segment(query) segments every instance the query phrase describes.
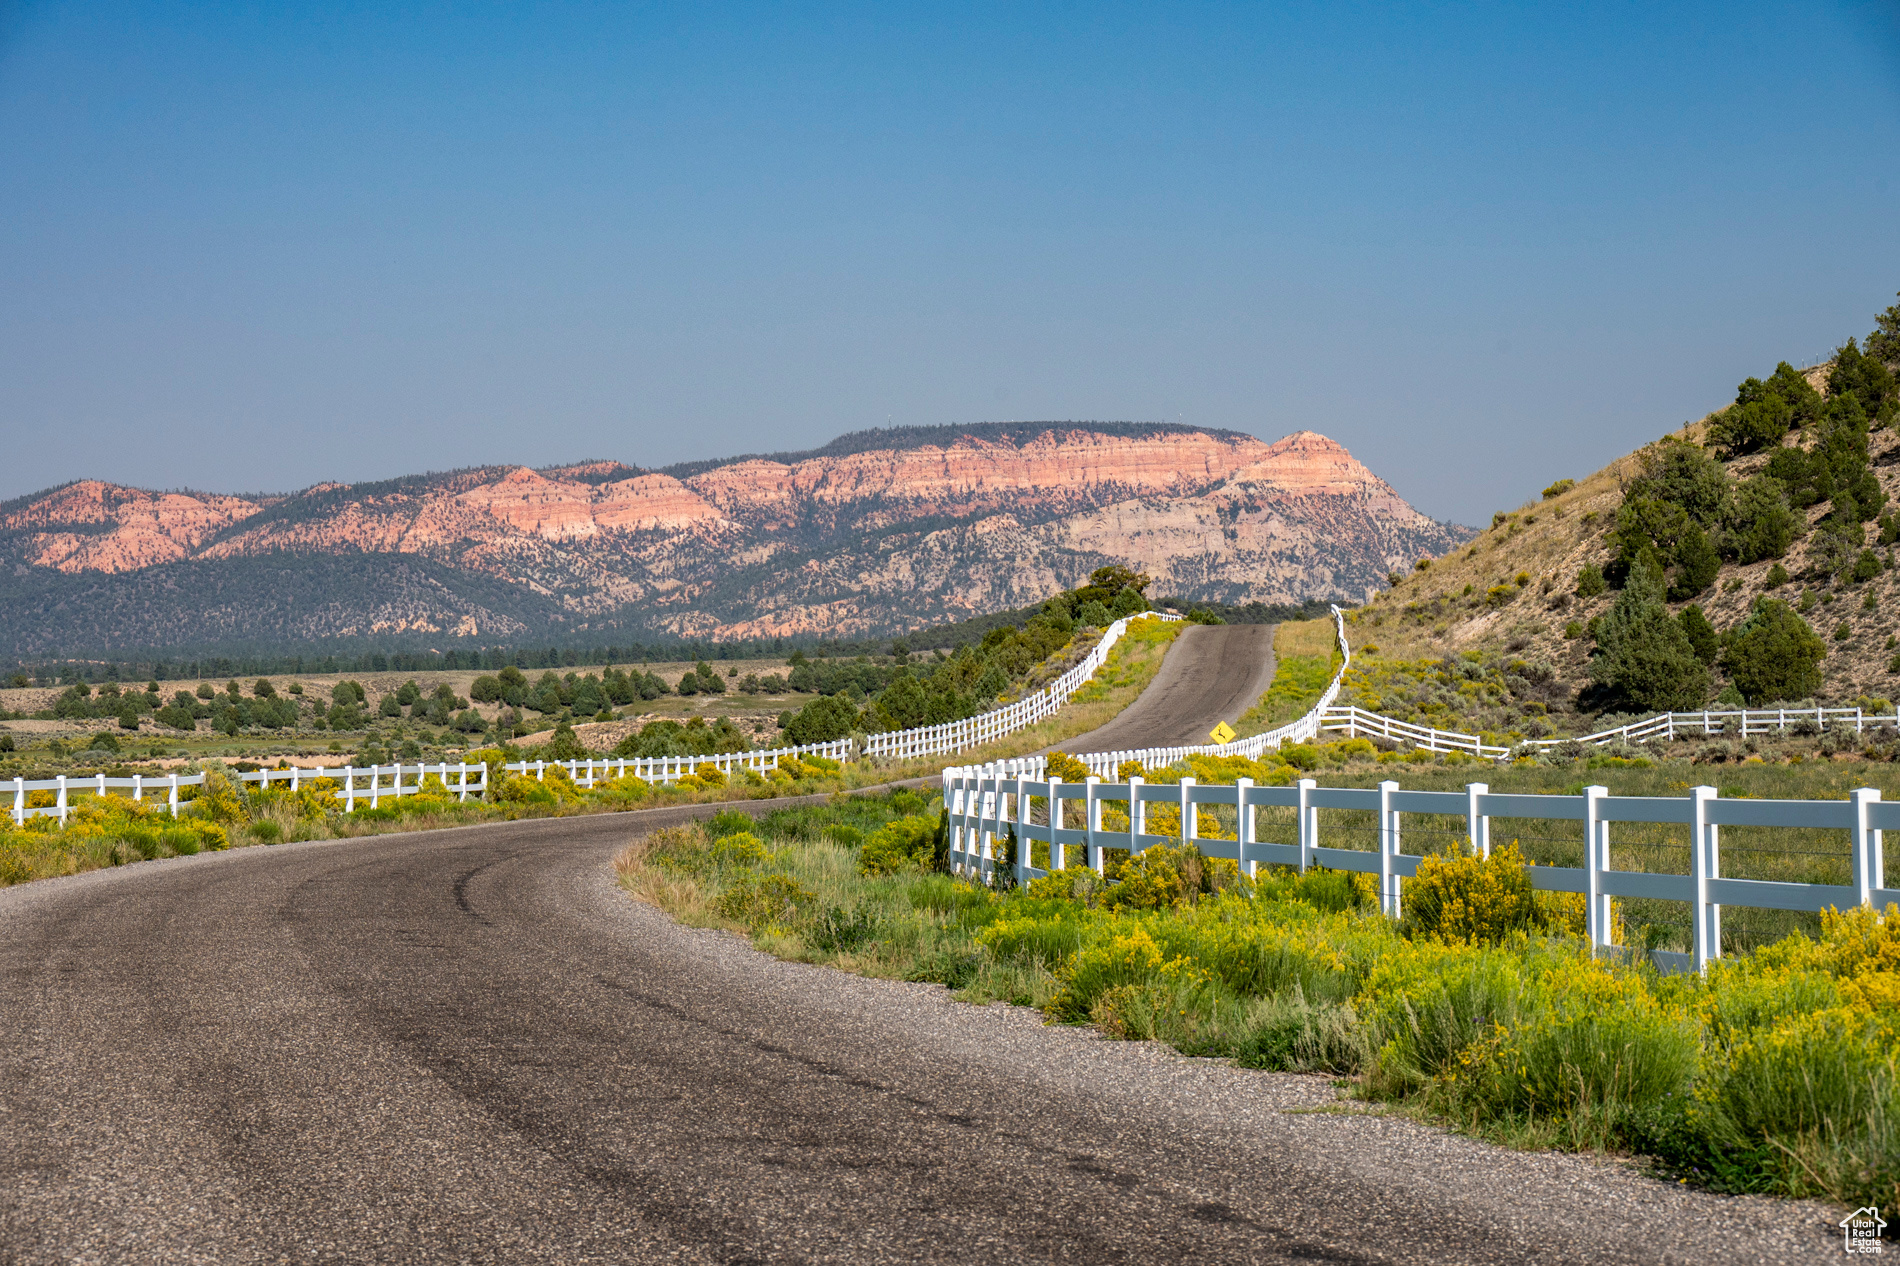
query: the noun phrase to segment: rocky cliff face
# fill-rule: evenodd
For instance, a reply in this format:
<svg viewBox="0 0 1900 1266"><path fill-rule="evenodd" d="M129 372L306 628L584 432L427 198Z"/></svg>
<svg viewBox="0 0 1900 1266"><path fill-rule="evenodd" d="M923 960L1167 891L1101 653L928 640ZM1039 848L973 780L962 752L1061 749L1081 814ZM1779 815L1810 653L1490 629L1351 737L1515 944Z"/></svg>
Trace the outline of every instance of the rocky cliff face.
<svg viewBox="0 0 1900 1266"><path fill-rule="evenodd" d="M91 579L89 592L154 593L155 575L127 587L138 573L189 563L195 578L219 564L269 559L293 589L298 557L407 557L429 566L430 586L410 589L401 626L448 637L518 641L541 613L557 641L591 629L715 637L892 631L1038 600L1107 561L1130 562L1155 576L1154 592L1223 600L1361 599L1388 571L1460 544L1472 532L1425 518L1335 441L1304 431L1271 444L1240 434L1165 426L1060 424L857 434L812 453L750 458L646 472L608 462L549 469L491 468L354 486L324 485L280 498L146 492L87 480L0 507L0 547L13 561L19 597L65 591L52 574ZM294 641L392 625L376 596L323 593L286 602L282 636ZM462 575L483 597L427 595ZM327 612L306 630L296 609ZM496 602L496 583L521 601Z"/></svg>

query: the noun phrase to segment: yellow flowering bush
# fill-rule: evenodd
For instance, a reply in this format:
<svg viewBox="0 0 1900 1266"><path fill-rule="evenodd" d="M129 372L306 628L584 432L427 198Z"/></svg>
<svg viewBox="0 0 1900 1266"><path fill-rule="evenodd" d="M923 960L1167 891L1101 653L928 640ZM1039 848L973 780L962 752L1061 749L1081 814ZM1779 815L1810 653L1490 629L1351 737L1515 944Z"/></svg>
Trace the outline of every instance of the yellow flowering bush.
<svg viewBox="0 0 1900 1266"><path fill-rule="evenodd" d="M1535 891L1516 840L1493 849L1489 859L1467 854L1432 854L1421 859L1416 876L1405 885L1405 930L1410 936L1477 943L1497 943L1514 932L1536 930L1584 932L1585 901L1577 894L1542 893Z"/></svg>

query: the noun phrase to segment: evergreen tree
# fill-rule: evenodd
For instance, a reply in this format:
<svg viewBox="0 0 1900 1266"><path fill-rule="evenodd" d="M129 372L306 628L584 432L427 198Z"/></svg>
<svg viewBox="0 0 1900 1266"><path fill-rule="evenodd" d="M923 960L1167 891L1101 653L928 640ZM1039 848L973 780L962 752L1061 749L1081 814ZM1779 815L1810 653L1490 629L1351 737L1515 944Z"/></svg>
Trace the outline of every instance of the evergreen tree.
<svg viewBox="0 0 1900 1266"><path fill-rule="evenodd" d="M1788 504L1786 488L1777 480L1763 473L1744 481L1737 487L1729 520L1727 542L1736 559L1745 565L1771 558L1783 558L1799 531L1800 521Z"/></svg>
<svg viewBox="0 0 1900 1266"><path fill-rule="evenodd" d="M1696 655L1705 664L1713 665L1717 661L1720 645L1718 635L1699 605L1691 604L1683 609L1677 617Z"/></svg>
<svg viewBox="0 0 1900 1266"><path fill-rule="evenodd" d="M1723 657L1724 666L1749 704L1756 705L1772 701L1810 697L1819 691L1823 680L1819 665L1826 653L1825 643L1796 611L1780 600L1759 597L1747 619L1730 634Z"/></svg>
<svg viewBox="0 0 1900 1266"><path fill-rule="evenodd" d="M1900 304L1890 306L1876 318L1876 330L1865 339L1865 350L1868 355L1878 360L1895 373L1900 373Z"/></svg>
<svg viewBox="0 0 1900 1266"><path fill-rule="evenodd" d="M1720 571L1720 557L1707 535L1692 521L1676 544L1675 555L1676 569L1669 595L1671 600L1679 601L1700 595L1712 585Z"/></svg>
<svg viewBox="0 0 1900 1266"><path fill-rule="evenodd" d="M1700 707L1709 696L1709 673L1680 622L1670 618L1664 602L1665 584L1662 569L1647 548L1634 564L1624 588L1609 611L1597 623L1597 652L1589 667L1590 678L1624 704L1639 711L1685 710Z"/></svg>

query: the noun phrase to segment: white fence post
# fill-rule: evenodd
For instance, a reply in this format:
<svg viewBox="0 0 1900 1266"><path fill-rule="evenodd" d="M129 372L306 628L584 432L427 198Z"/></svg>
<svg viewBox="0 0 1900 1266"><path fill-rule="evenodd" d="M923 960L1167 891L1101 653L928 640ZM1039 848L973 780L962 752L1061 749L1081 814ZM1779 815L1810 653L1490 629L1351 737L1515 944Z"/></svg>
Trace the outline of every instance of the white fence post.
<svg viewBox="0 0 1900 1266"><path fill-rule="evenodd" d="M1379 783L1379 836L1381 912L1396 920L1400 915L1398 880L1395 870L1395 861L1399 843L1398 834L1397 812L1392 806L1392 797L1399 789L1399 782L1388 780Z"/></svg>
<svg viewBox="0 0 1900 1266"><path fill-rule="evenodd" d="M24 777L15 776L14 803L12 815L16 825L23 825L26 817L26 802L27 796Z"/></svg>
<svg viewBox="0 0 1900 1266"><path fill-rule="evenodd" d="M1184 848L1198 838L1198 826L1192 794L1196 781L1191 777L1183 777L1180 784L1180 846Z"/></svg>
<svg viewBox="0 0 1900 1266"><path fill-rule="evenodd" d="M1609 916L1610 899L1603 893L1603 871L1608 868L1608 823L1602 820L1602 799L1609 794L1606 786L1594 785L1583 788L1585 814L1584 833L1586 880L1586 926L1588 939L1593 953L1611 944Z"/></svg>
<svg viewBox="0 0 1900 1266"><path fill-rule="evenodd" d="M175 819L178 814L179 792L179 776L174 773L169 776L168 810L171 817Z"/></svg>
<svg viewBox="0 0 1900 1266"><path fill-rule="evenodd" d="M1145 801L1140 799L1140 793L1144 785L1144 777L1137 775L1130 775L1130 800L1129 851L1131 859L1139 852L1141 847L1139 836L1145 833ZM1098 857L1098 871L1105 874L1105 857Z"/></svg>
<svg viewBox="0 0 1900 1266"><path fill-rule="evenodd" d="M1062 802L1058 797L1062 779L1049 774L1044 780L1048 788L1048 817L1050 833L1050 857L1052 869L1060 869L1057 860L1061 846L1056 840L1056 832L1063 827L1064 821Z"/></svg>
<svg viewBox="0 0 1900 1266"><path fill-rule="evenodd" d="M1317 810L1311 803L1312 793L1317 787L1316 780L1308 778L1298 780L1298 805L1297 809L1298 841L1300 852L1300 869L1302 874L1307 873L1315 863L1314 851L1317 846L1318 827Z"/></svg>
<svg viewBox="0 0 1900 1266"><path fill-rule="evenodd" d="M1488 816L1479 813L1479 798L1489 792L1488 784L1482 783L1467 784L1467 836L1473 855L1487 860L1490 852Z"/></svg>
<svg viewBox="0 0 1900 1266"><path fill-rule="evenodd" d="M1257 861L1246 860L1248 845L1254 841L1254 821L1255 807L1249 803L1248 797L1253 785L1251 778L1237 777L1236 782L1236 821L1237 853L1240 859L1239 870L1250 878L1256 877Z"/></svg>
<svg viewBox="0 0 1900 1266"><path fill-rule="evenodd" d="M1085 830L1087 834L1084 849L1085 863L1092 863L1098 848L1097 835L1101 828L1101 816L1102 802L1098 795L1102 780L1098 775L1090 774L1086 780L1085 801Z"/></svg>
<svg viewBox="0 0 1900 1266"><path fill-rule="evenodd" d="M1870 806L1881 798L1877 789L1863 788L1854 790L1850 795L1853 808L1852 849L1853 878L1857 904L1871 906L1873 890L1884 887L1883 863L1880 832L1871 828L1869 820Z"/></svg>
<svg viewBox="0 0 1900 1266"><path fill-rule="evenodd" d="M1719 910L1711 904L1709 882L1718 872L1716 849L1717 826L1709 821L1709 804L1718 796L1715 787L1699 786L1692 789L1692 865L1695 901L1693 917L1695 968L1704 974L1710 961L1721 956Z"/></svg>
<svg viewBox="0 0 1900 1266"><path fill-rule="evenodd" d="M354 813L356 790L354 786L354 765L345 766L344 784L346 803L346 813Z"/></svg>
<svg viewBox="0 0 1900 1266"><path fill-rule="evenodd" d="M57 775L57 806L59 822L63 828L66 823L68 814L68 794L67 777L63 775Z"/></svg>

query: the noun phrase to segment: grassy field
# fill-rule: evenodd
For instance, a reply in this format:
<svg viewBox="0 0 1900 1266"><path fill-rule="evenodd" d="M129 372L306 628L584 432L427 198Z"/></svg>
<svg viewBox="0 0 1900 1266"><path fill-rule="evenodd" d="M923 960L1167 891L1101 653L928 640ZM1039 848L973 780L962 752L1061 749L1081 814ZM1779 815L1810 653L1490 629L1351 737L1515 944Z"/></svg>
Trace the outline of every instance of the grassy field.
<svg viewBox="0 0 1900 1266"><path fill-rule="evenodd" d="M309 729L228 736L213 732L202 722L197 733L187 734L162 726L148 716L137 732L122 731L115 720L0 720L0 733L12 734L17 747L45 753L53 741L70 750L82 750L95 734L110 734L125 747L127 757L173 764L182 760L274 758L284 756L326 757L350 752L373 736L383 746L412 739L433 753L459 750L467 740L453 731L412 723L339 733ZM729 682L726 695L666 696L615 710L632 727L658 719L731 718L759 741L768 741L776 734L776 716L799 706L811 697L787 691L745 695L736 686L748 674L784 677L790 670L785 658L716 661L713 666ZM269 679L281 694L294 683L303 687L304 696L328 703L335 687L347 679L365 687L367 713L373 718L382 699L414 680L425 696L444 683L465 699L479 670L412 673L280 675ZM50 709L61 687L30 686L0 688L0 707L17 714ZM656 673L672 688L696 666L689 661L622 666ZM164 699L181 689L193 693L201 683L223 693L229 678L159 682ZM491 722L503 705L474 702L472 708ZM602 668L581 666L558 671L599 676ZM240 680L245 694L253 695L254 677ZM539 679L543 669L526 673L532 682Z"/></svg>
<svg viewBox="0 0 1900 1266"><path fill-rule="evenodd" d="M1719 964L1707 978L1671 976L1592 957L1580 936L1581 899L1531 893L1514 849L1501 845L1493 862L1443 857L1429 861L1409 887L1407 921L1381 917L1367 877L1272 868L1255 881L1190 849L1160 848L1111 865L1109 887L1089 870L1059 872L1022 889L977 887L934 869L943 847L937 801L903 792L749 817L735 808L702 825L659 831L630 845L615 861L626 889L686 923L731 929L771 954L883 978L943 983L974 1004L998 1000L1039 1008L1054 1022L1093 1024L1111 1038L1163 1041L1190 1055L1231 1059L1248 1068L1334 1073L1353 1095L1513 1145L1638 1153L1672 1176L1718 1188L1891 1205L1900 1195L1900 1102L1895 1065L1900 1019L1900 918L1851 912Z"/></svg>
<svg viewBox="0 0 1900 1266"><path fill-rule="evenodd" d="M173 822L117 794L100 797L75 789L71 824L62 831L51 817L33 818L23 829L0 825L0 886L211 849L428 829L478 821L610 812L675 804L754 800L785 795L852 792L865 787L938 775L947 764L975 763L1021 755L1095 729L1126 707L1151 682L1182 623L1137 621L1097 673L1053 718L982 747L951 755L901 761L871 760L842 765L818 759L783 764L784 776L737 775L725 780L708 766L700 772L707 785L694 787L650 786L636 778L611 781L593 789L574 786L558 773L545 784L502 774L500 764L520 758L512 751L482 748L468 757L490 763L490 800L460 804L445 793L402 798L385 807L346 814L322 792L334 790L335 783L319 779L299 798L284 792L247 792L223 778L228 765L214 758L201 763L214 777L214 790L187 803L183 818ZM41 792L33 803L51 803L51 793Z"/></svg>

